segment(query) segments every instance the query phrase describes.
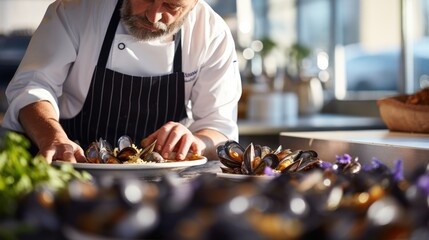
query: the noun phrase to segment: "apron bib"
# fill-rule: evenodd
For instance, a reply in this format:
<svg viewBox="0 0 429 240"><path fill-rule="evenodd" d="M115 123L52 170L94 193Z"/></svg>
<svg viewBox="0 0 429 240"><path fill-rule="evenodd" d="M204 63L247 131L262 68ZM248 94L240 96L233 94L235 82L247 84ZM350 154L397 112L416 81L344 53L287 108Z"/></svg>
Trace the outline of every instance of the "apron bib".
<svg viewBox="0 0 429 240"><path fill-rule="evenodd" d="M92 142L102 138L106 140L114 146L121 135L129 135L136 143L155 131L167 122L172 121L178 122L187 117L185 106L184 83L185 78L182 69L181 36L180 30L175 36L175 49L173 73L168 75L145 77L127 75L105 68L117 27L120 21L120 8L123 0L119 0L110 21L97 64L94 70L89 90L82 109L74 118L59 120L71 140L77 140L84 149Z"/></svg>

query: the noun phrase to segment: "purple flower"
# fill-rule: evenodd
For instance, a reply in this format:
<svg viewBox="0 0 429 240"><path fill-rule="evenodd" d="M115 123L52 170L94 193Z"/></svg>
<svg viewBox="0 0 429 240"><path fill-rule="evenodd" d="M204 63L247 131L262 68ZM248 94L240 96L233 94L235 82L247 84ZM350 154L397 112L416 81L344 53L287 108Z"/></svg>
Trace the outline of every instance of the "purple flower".
<svg viewBox="0 0 429 240"><path fill-rule="evenodd" d="M364 171L370 171L373 167L370 165L364 165L363 168Z"/></svg>
<svg viewBox="0 0 429 240"><path fill-rule="evenodd" d="M372 162L373 169L378 168L383 165L384 165L379 159L375 158L374 159L373 157Z"/></svg>
<svg viewBox="0 0 429 240"><path fill-rule="evenodd" d="M370 165L365 165L363 169L366 171L369 171L379 168L385 164L381 163L383 162L379 160L378 159L373 157L372 160L372 164Z"/></svg>
<svg viewBox="0 0 429 240"><path fill-rule="evenodd" d="M349 154L345 154L342 156L336 155L336 159L337 163L342 164L347 164L351 163L351 159L352 159L350 155Z"/></svg>
<svg viewBox="0 0 429 240"><path fill-rule="evenodd" d="M332 163L324 161L323 160L320 164L320 166L323 170L328 169L332 169L333 165Z"/></svg>
<svg viewBox="0 0 429 240"><path fill-rule="evenodd" d="M395 163L395 167L393 171L393 174L395 181L400 181L404 179L403 174L403 165L401 160L397 160Z"/></svg>
<svg viewBox="0 0 429 240"><path fill-rule="evenodd" d="M265 175L270 176L278 176L281 174L277 172L276 171L275 173L271 167L265 167L264 172Z"/></svg>
<svg viewBox="0 0 429 240"><path fill-rule="evenodd" d="M417 187L422 190L429 196L429 175L427 174L420 176L417 181Z"/></svg>

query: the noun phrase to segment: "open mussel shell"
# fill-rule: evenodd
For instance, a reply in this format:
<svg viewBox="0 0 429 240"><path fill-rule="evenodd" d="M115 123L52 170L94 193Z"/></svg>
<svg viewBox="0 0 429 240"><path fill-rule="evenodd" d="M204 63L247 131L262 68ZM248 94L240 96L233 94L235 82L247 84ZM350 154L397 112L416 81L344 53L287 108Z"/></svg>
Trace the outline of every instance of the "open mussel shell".
<svg viewBox="0 0 429 240"><path fill-rule="evenodd" d="M92 142L85 152L86 157L88 162L93 163L100 163L101 161L100 155L100 151L98 142Z"/></svg>
<svg viewBox="0 0 429 240"><path fill-rule="evenodd" d="M154 151L152 152L146 156L143 160L151 162L156 162L158 163L165 162L165 160L161 155L160 153Z"/></svg>
<svg viewBox="0 0 429 240"><path fill-rule="evenodd" d="M288 166L281 171L284 172L293 172L304 171L309 170L313 168L318 167L321 162L321 161L318 157L318 153L312 150L302 151L303 150L299 150L293 153L292 154L291 159L293 159L293 162Z"/></svg>
<svg viewBox="0 0 429 240"><path fill-rule="evenodd" d="M152 154L154 151L155 145L156 147L157 140L156 140L143 149L140 155L140 158L144 160L148 159Z"/></svg>
<svg viewBox="0 0 429 240"><path fill-rule="evenodd" d="M98 143L99 145L99 150L100 158L102 163L121 163L119 159L114 156L113 149L109 143L105 140L101 138L100 139Z"/></svg>
<svg viewBox="0 0 429 240"><path fill-rule="evenodd" d="M94 163L120 163L120 161L115 157L111 146L107 141L102 138L101 137L98 141L92 142L85 152L86 158L87 158L87 162Z"/></svg>
<svg viewBox="0 0 429 240"><path fill-rule="evenodd" d="M277 170L282 171L287 168L291 166L301 155L302 154L302 150L296 150L292 152L288 149L282 151L281 152L277 151L279 153L275 154L277 155L279 159L279 163L277 167Z"/></svg>
<svg viewBox="0 0 429 240"><path fill-rule="evenodd" d="M138 153L137 149L133 147L129 146L131 147L126 147L119 151L117 155L117 158L120 160L118 161L124 162L129 160Z"/></svg>
<svg viewBox="0 0 429 240"><path fill-rule="evenodd" d="M217 151L217 155L222 164L223 164L229 168L240 168L242 164L244 148L238 143L234 141L230 140L225 143L226 144L220 145L218 146L216 150Z"/></svg>
<svg viewBox="0 0 429 240"><path fill-rule="evenodd" d="M358 158L355 158L355 159L343 167L343 172L346 172L352 174L358 173L362 168L361 164L358 162Z"/></svg>
<svg viewBox="0 0 429 240"><path fill-rule="evenodd" d="M264 173L266 167L269 167L273 169L276 169L279 164L279 159L277 155L272 153L268 153L270 154L266 154L261 160L254 168L252 173L258 175L260 175Z"/></svg>
<svg viewBox="0 0 429 240"><path fill-rule="evenodd" d="M253 144L254 150L253 150L256 157L258 157L263 158L265 155L273 153L273 151L270 147L266 146L259 145L257 144Z"/></svg>
<svg viewBox="0 0 429 240"><path fill-rule="evenodd" d="M272 150L268 147L264 147L260 145L255 145L251 142L246 149L243 155L243 163L241 169L243 174L254 174L258 175L264 173L265 167L269 167L274 169L278 166L279 162L279 158L276 154L272 153Z"/></svg>
<svg viewBox="0 0 429 240"><path fill-rule="evenodd" d="M120 137L117 142L117 146L119 151L121 151L126 148L128 147L132 147L133 142L132 140L129 136L125 135L124 135Z"/></svg>
<svg viewBox="0 0 429 240"><path fill-rule="evenodd" d="M255 155L256 157L255 150L253 143L250 143L246 148L243 154L243 163L241 167L242 173L245 174L252 174L253 172L253 161L255 161Z"/></svg>
<svg viewBox="0 0 429 240"><path fill-rule="evenodd" d="M276 154L271 153L269 154L268 154L263 157L263 161L267 167L269 167L273 169L276 169L280 162L280 160Z"/></svg>
<svg viewBox="0 0 429 240"><path fill-rule="evenodd" d="M245 150L238 142L232 141L227 141L225 144L225 150L230 159L233 159L240 162L243 161L243 154Z"/></svg>
<svg viewBox="0 0 429 240"><path fill-rule="evenodd" d="M290 149L282 149L280 145L279 148L274 151L274 154L276 154L281 162L285 160L285 158L289 156L292 152Z"/></svg>
<svg viewBox="0 0 429 240"><path fill-rule="evenodd" d="M223 146L218 146L217 150L217 154L219 159L221 163L227 167L232 169L237 168L238 168L241 166L241 162L236 161L229 158L224 150L224 146L222 145Z"/></svg>
<svg viewBox="0 0 429 240"><path fill-rule="evenodd" d="M118 149L117 158L122 162L123 162L127 161L139 154L139 150L133 145L133 141L132 140L129 136L125 135L119 138L117 143L118 147ZM140 152L140 158L147 161L150 160L149 157L152 153L156 144L156 139L155 141L145 148Z"/></svg>

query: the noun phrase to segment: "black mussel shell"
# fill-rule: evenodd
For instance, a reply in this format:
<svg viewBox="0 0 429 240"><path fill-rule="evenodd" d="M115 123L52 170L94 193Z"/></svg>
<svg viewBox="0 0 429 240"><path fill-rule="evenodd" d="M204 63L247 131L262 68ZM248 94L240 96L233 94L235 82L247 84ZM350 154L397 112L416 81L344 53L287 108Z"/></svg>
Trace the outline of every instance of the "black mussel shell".
<svg viewBox="0 0 429 240"><path fill-rule="evenodd" d="M99 144L96 142L92 142L85 152L86 158L89 163L99 163L101 162L100 151Z"/></svg>
<svg viewBox="0 0 429 240"><path fill-rule="evenodd" d="M99 148L100 158L103 164L104 163L120 163L120 161L115 157L111 146L107 141L100 138L99 143Z"/></svg>
<svg viewBox="0 0 429 240"><path fill-rule="evenodd" d="M277 155L272 153L265 155L257 166L254 168L253 173L259 175L264 173L265 169L265 167L269 167L273 169L274 169L278 166L279 162L279 159Z"/></svg>
<svg viewBox="0 0 429 240"><path fill-rule="evenodd" d="M241 161L237 161L234 159L230 159L228 155L225 150L225 146L223 145L219 145L217 148L217 155L219 159L222 164L229 168L236 168L241 166Z"/></svg>
<svg viewBox="0 0 429 240"><path fill-rule="evenodd" d="M119 151L121 151L125 148L130 147L132 147L133 142L131 138L129 136L125 135L124 135L120 137L117 142L117 146Z"/></svg>
<svg viewBox="0 0 429 240"><path fill-rule="evenodd" d="M312 150L302 151L303 150L298 150L298 152L294 152L293 159L294 159L292 164L285 168L282 172L293 172L310 170L311 169L319 166L321 162L321 161L318 157L318 153Z"/></svg>
<svg viewBox="0 0 429 240"><path fill-rule="evenodd" d="M161 163L166 161L165 160L161 155L160 153L153 151L144 158L141 158L145 161Z"/></svg>
<svg viewBox="0 0 429 240"><path fill-rule="evenodd" d="M118 152L117 157L121 162L124 162L130 160L130 158L136 155L138 150L132 147L125 147L125 148Z"/></svg>
<svg viewBox="0 0 429 240"><path fill-rule="evenodd" d="M232 168L240 168L242 164L243 158L243 154L244 150L242 146L236 142L231 140L230 140L225 143L226 144L220 145L216 148L217 155L222 164L223 164L227 167Z"/></svg>
<svg viewBox="0 0 429 240"><path fill-rule="evenodd" d="M243 154L243 163L241 169L244 175L245 174L252 174L253 172L253 161L254 161L256 156L255 153L255 148L252 142L246 148Z"/></svg>
<svg viewBox="0 0 429 240"><path fill-rule="evenodd" d="M153 152L156 145L157 140L156 140L143 149L140 155L140 158L144 160L148 159Z"/></svg>
<svg viewBox="0 0 429 240"><path fill-rule="evenodd" d="M254 153L256 157L260 157L262 159L265 155L273 153L273 151L270 147L266 146L259 145L255 144L254 147Z"/></svg>
<svg viewBox="0 0 429 240"><path fill-rule="evenodd" d="M225 152L226 152L230 159L234 159L238 161L242 161L243 160L243 156L245 149L237 142L233 141L229 140L231 141L228 141L224 144L225 148Z"/></svg>
<svg viewBox="0 0 429 240"><path fill-rule="evenodd" d="M297 150L293 152L290 152L289 149L278 154L279 161L278 170L282 171L288 168L298 160L296 159L299 159L303 151L301 150Z"/></svg>

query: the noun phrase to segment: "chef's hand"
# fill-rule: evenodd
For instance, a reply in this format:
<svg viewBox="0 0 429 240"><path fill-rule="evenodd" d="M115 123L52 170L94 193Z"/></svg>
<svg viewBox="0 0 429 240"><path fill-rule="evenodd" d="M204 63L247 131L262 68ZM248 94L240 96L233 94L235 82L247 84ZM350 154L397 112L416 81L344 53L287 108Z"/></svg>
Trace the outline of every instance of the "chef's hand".
<svg viewBox="0 0 429 240"><path fill-rule="evenodd" d="M48 163L50 163L55 160L60 160L74 163L79 162L86 162L86 158L83 150L79 145L72 141L68 139L58 139L49 144L45 146L41 146L38 154L42 156L46 159Z"/></svg>
<svg viewBox="0 0 429 240"><path fill-rule="evenodd" d="M152 134L147 137L141 141L141 145L145 147L157 139L157 143L154 149L161 154L163 158L168 159L171 152L176 152L176 160L184 160L189 151L195 154L201 155L203 150L206 147L204 142L198 137L193 134L188 128L181 124L176 122L168 122Z"/></svg>
<svg viewBox="0 0 429 240"><path fill-rule="evenodd" d="M60 124L55 110L52 104L49 101L44 100L32 103L22 108L19 113L19 119L23 128L32 141L36 144L39 150L39 155L44 156L49 164L54 160L61 160L71 162L85 162L86 160L82 148L77 144L69 139Z"/></svg>

